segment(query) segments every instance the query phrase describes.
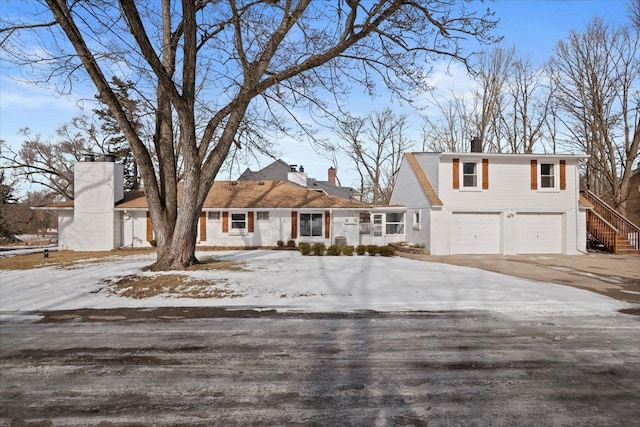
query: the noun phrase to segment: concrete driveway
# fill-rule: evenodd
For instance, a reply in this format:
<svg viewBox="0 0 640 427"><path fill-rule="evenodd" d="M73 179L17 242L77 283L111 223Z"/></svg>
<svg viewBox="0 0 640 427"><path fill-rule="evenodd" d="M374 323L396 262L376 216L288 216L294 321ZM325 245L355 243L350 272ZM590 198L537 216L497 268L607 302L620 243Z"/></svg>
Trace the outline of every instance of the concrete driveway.
<svg viewBox="0 0 640 427"><path fill-rule="evenodd" d="M400 256L432 262L436 262L482 269L528 279L567 285L596 292L623 301L633 303L640 303L640 255L614 255L605 253L591 252L583 256L549 255L517 255L513 256L491 255L470 255L436 256L401 253Z"/></svg>

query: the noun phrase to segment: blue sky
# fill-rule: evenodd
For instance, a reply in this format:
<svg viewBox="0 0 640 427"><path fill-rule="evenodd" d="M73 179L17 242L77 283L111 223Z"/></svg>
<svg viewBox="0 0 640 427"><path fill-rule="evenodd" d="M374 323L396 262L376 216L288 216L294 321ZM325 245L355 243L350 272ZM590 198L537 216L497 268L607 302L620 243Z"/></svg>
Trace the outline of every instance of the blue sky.
<svg viewBox="0 0 640 427"><path fill-rule="evenodd" d="M502 44L507 47L515 45L521 55L530 55L533 63L538 66L550 57L557 42L566 37L571 29L581 31L596 14L612 25L621 25L628 22L627 2L623 0L567 0L563 1L539 0L500 0L493 3L486 3L501 21L495 33L504 36ZM29 127L33 133L40 133L44 136L53 135L57 127L79 114L77 101L69 97L60 97L46 88L36 88L12 79L8 67L0 62L0 138L15 146L19 146L21 138L17 133L20 128ZM320 157L309 147L301 143L279 147L285 153L282 157L285 161L304 166L309 176L325 180L330 162ZM380 110L386 107L386 96L382 95L373 103L354 96L353 112L366 115L368 106ZM344 185L355 184L347 160L339 160L339 177ZM78 88L81 92L79 98L91 98L96 91L91 87ZM415 132L420 128L419 117L409 118ZM0 8L7 10L7 4L2 4ZM258 165L246 165L256 170ZM393 109L397 104L388 105ZM465 84L458 80L456 84ZM354 94L361 91L355 89Z"/></svg>

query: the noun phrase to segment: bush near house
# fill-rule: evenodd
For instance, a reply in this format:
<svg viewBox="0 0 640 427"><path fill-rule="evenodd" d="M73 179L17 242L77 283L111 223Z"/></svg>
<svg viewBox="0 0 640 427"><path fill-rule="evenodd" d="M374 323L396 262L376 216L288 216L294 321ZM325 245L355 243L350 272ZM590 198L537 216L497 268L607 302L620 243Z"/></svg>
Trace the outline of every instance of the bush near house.
<svg viewBox="0 0 640 427"><path fill-rule="evenodd" d="M296 244L295 240L289 240L287 244L288 247L291 248L295 248L296 246Z"/></svg>
<svg viewBox="0 0 640 427"><path fill-rule="evenodd" d="M283 247L284 245L284 241L280 240L277 241L277 246L279 247Z"/></svg>
<svg viewBox="0 0 640 427"><path fill-rule="evenodd" d="M354 246L349 245L345 245L347 246L342 247L342 253L346 256L352 256L354 252Z"/></svg>
<svg viewBox="0 0 640 427"><path fill-rule="evenodd" d="M388 246L383 246L378 249L378 253L382 256L386 257L390 257L394 255L395 255L395 250L393 247L386 245Z"/></svg>
<svg viewBox="0 0 640 427"><path fill-rule="evenodd" d="M332 256L340 256L342 253L342 248L339 246L335 245L331 245L327 250L327 255Z"/></svg>
<svg viewBox="0 0 640 427"><path fill-rule="evenodd" d="M361 256L365 254L367 249L365 245L358 245L355 249L357 255Z"/></svg>
<svg viewBox="0 0 640 427"><path fill-rule="evenodd" d="M305 242L301 242L298 246L299 250L300 251L302 255L309 255L311 252L311 244Z"/></svg>
<svg viewBox="0 0 640 427"><path fill-rule="evenodd" d="M367 245L366 248L367 253L371 256L373 256L377 254L379 250L379 246L375 245Z"/></svg>
<svg viewBox="0 0 640 427"><path fill-rule="evenodd" d="M326 245L324 243L318 242L319 243L315 243L312 245L312 249L314 253L314 255L319 256L324 256L324 253L326 249Z"/></svg>

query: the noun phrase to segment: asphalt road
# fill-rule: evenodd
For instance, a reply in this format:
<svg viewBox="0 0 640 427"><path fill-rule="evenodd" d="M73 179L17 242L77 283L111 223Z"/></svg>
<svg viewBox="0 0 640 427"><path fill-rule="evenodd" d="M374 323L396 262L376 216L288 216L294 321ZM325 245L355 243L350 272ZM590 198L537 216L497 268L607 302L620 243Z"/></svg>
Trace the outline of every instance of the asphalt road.
<svg viewBox="0 0 640 427"><path fill-rule="evenodd" d="M640 316L617 314L605 317L540 317L515 319L484 312L328 315L257 313L251 311L230 313L217 309L166 309L162 310L123 310L52 313L42 322L0 322L0 425L222 425L386 426L495 425L640 425Z"/></svg>

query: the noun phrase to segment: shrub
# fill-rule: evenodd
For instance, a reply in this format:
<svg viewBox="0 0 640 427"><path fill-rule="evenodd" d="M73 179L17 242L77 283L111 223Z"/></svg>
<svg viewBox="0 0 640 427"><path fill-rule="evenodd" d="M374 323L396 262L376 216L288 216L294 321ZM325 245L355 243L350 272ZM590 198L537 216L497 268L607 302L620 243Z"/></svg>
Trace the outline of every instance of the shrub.
<svg viewBox="0 0 640 427"><path fill-rule="evenodd" d="M284 246L284 242L282 240L278 240L277 242L277 246L279 247L283 247Z"/></svg>
<svg viewBox="0 0 640 427"><path fill-rule="evenodd" d="M378 253L382 256L386 257L390 257L394 255L395 255L395 249L391 246L390 246L386 245L388 246L383 246L378 249Z"/></svg>
<svg viewBox="0 0 640 427"><path fill-rule="evenodd" d="M319 256L323 256L326 249L326 247L324 243L320 242L316 243L315 242L312 246L312 249L314 253L314 255Z"/></svg>
<svg viewBox="0 0 640 427"><path fill-rule="evenodd" d="M150 245L153 247L157 247L157 241L154 239L150 240L149 241Z"/></svg>
<svg viewBox="0 0 640 427"><path fill-rule="evenodd" d="M298 246L299 250L300 251L302 255L309 255L311 252L311 246L310 244L305 242L301 242Z"/></svg>
<svg viewBox="0 0 640 427"><path fill-rule="evenodd" d="M347 256L352 256L354 251L354 246L349 245L345 245L347 246L342 247L342 253Z"/></svg>
<svg viewBox="0 0 640 427"><path fill-rule="evenodd" d="M327 250L327 255L332 256L340 256L342 253L342 248L336 245L331 245Z"/></svg>
<svg viewBox="0 0 640 427"><path fill-rule="evenodd" d="M289 240L287 244L288 247L291 248L295 248L296 246L296 244L295 240Z"/></svg>
<svg viewBox="0 0 640 427"><path fill-rule="evenodd" d="M423 243L418 243L414 245L414 247L419 249L423 249L425 248L425 244Z"/></svg>
<svg viewBox="0 0 640 427"><path fill-rule="evenodd" d="M379 250L379 246L375 245L368 245L366 246L367 252L370 256L373 256L377 254Z"/></svg>
<svg viewBox="0 0 640 427"><path fill-rule="evenodd" d="M365 254L366 252L366 246L361 244L362 245L358 245L355 249L356 253L361 256Z"/></svg>

